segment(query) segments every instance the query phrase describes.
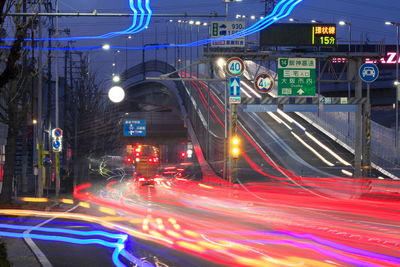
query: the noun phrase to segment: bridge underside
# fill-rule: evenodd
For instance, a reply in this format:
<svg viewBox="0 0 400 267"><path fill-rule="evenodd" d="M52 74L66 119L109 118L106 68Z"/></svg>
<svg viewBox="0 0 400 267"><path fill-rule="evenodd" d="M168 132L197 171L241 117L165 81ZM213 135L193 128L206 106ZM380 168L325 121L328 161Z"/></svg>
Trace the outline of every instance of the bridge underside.
<svg viewBox="0 0 400 267"><path fill-rule="evenodd" d="M120 105L119 110L120 114L127 119L146 120L146 136L142 137L123 137L123 143L129 143L134 142L160 144L169 144L174 143L187 142L188 138L187 129L184 124L179 105L175 95L163 84L156 82L143 82L130 87L127 91L127 97L123 104Z"/></svg>

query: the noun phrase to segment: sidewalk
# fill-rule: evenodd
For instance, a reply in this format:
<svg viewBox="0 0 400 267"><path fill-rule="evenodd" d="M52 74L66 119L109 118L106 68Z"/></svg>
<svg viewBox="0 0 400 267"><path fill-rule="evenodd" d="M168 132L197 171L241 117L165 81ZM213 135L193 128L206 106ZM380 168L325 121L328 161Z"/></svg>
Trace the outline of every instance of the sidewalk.
<svg viewBox="0 0 400 267"><path fill-rule="evenodd" d="M38 262L35 256L31 250L27 245L23 239L15 238L1 238L1 239L5 244L7 248L8 258L8 259L11 263L13 267L39 267L41 266Z"/></svg>

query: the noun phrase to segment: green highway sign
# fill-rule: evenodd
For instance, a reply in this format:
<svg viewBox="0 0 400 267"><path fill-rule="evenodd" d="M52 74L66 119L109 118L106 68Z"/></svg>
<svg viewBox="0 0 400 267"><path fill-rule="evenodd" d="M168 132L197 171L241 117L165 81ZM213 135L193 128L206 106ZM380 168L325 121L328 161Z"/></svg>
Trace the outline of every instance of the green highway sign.
<svg viewBox="0 0 400 267"><path fill-rule="evenodd" d="M315 96L316 92L316 58L278 58L278 96Z"/></svg>

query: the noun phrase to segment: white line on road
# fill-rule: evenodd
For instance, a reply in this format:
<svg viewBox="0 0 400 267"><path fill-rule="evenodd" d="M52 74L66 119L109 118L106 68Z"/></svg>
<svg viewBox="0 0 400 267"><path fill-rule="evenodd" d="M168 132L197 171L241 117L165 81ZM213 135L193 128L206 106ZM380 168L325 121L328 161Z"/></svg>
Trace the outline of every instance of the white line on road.
<svg viewBox="0 0 400 267"><path fill-rule="evenodd" d="M53 266L42 251L39 248L30 237L30 235L29 234L37 228L38 228L57 218L59 216L56 216L49 219L34 226L30 229L23 232L24 239L27 244L35 255L42 266L43 267L53 267ZM76 205L63 213L67 213L79 207L79 205Z"/></svg>

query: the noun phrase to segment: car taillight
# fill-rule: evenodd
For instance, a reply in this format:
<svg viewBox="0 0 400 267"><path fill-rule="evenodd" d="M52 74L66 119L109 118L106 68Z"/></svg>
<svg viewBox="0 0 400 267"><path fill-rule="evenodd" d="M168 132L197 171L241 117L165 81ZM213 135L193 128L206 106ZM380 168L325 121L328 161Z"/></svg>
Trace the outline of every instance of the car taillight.
<svg viewBox="0 0 400 267"><path fill-rule="evenodd" d="M125 160L126 163L129 164L133 162L133 158L130 157L126 157Z"/></svg>
<svg viewBox="0 0 400 267"><path fill-rule="evenodd" d="M144 178L139 178L139 181L143 182L141 181L146 181L146 179Z"/></svg>

